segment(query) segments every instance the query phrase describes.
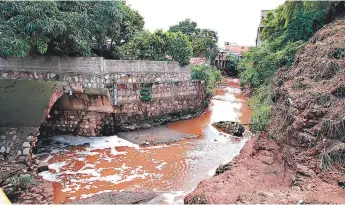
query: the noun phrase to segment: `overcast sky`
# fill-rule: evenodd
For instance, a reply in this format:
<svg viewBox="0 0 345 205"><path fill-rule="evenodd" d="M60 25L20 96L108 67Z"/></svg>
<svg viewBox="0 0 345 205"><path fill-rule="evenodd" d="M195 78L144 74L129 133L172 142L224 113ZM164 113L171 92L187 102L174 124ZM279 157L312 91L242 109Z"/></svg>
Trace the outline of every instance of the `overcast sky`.
<svg viewBox="0 0 345 205"><path fill-rule="evenodd" d="M132 8L139 11L145 20L145 28L151 31L161 28L168 31L169 27L187 18L190 18L198 23L198 28L209 28L218 32L219 38L218 45L222 47L225 41L239 44L240 45L255 45L256 34L260 21L260 10L275 9L278 5L283 4L285 0L127 0L127 3L131 5Z"/></svg>

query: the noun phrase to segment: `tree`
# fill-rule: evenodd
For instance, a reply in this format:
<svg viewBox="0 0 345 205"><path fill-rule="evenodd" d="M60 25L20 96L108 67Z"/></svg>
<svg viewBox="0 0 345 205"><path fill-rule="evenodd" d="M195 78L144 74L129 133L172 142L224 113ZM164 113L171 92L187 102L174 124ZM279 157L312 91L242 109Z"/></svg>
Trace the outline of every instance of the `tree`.
<svg viewBox="0 0 345 205"><path fill-rule="evenodd" d="M126 59L137 60L167 60L167 56L171 56L173 60L179 62L181 66L189 64L189 60L191 55L192 49L189 41L187 36L180 32L176 33L169 32L165 32L161 30L158 30L153 33L146 31L136 34L134 38L126 44L121 47L120 52L122 54L122 58Z"/></svg>
<svg viewBox="0 0 345 205"><path fill-rule="evenodd" d="M132 60L166 60L165 56L167 51L167 39L166 34L162 30L158 30L152 34L148 31L144 31L136 34L134 38L126 44L121 47L120 52L122 54L122 58Z"/></svg>
<svg viewBox="0 0 345 205"><path fill-rule="evenodd" d="M169 32L173 32L178 33L176 32L181 32L189 37L198 33L200 29L197 28L197 23L193 21L190 21L192 20L188 18L183 21L180 22L176 25L170 26Z"/></svg>
<svg viewBox="0 0 345 205"><path fill-rule="evenodd" d="M62 32L65 27L64 23L56 19L58 12L56 2L42 2L38 3L34 2L0 2L0 9L1 10L0 19L1 25L0 30L0 55L4 57L11 56L23 57L31 53L38 53L42 54L46 53L50 39L56 36L57 34Z"/></svg>
<svg viewBox="0 0 345 205"><path fill-rule="evenodd" d="M143 18L138 12L133 10L123 1L117 1L109 2L105 1L85 2L76 1L68 2L57 1L29 2L13 1L15 2L0 2L0 7L1 11L0 16L0 56L4 57L11 56L23 57L23 56L40 54L41 55L80 56L90 56L92 52L108 58L116 58L118 55L118 47L126 43L133 37L136 32L142 30L144 23ZM90 46L95 44L97 46Z"/></svg>
<svg viewBox="0 0 345 205"><path fill-rule="evenodd" d="M167 35L167 54L171 56L173 60L179 62L180 66L188 65L190 61L190 57L192 56L192 47L187 36L181 32L176 33L168 32Z"/></svg>

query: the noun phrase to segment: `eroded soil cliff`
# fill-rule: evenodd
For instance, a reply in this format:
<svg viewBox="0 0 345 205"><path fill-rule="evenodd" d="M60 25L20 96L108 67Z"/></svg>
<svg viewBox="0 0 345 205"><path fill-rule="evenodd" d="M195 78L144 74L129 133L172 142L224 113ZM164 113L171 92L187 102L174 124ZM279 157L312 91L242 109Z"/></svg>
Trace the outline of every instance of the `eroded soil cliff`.
<svg viewBox="0 0 345 205"><path fill-rule="evenodd" d="M231 163L227 171L208 180L201 182L195 190L185 198L185 203L296 203L299 199L307 203L345 203L345 190L343 189L345 181L344 170L345 148L345 20L341 19L327 25L316 33L299 51L296 55L294 64L289 68L281 68L272 81L272 97L273 103L271 121L266 131L249 140L241 152Z"/></svg>

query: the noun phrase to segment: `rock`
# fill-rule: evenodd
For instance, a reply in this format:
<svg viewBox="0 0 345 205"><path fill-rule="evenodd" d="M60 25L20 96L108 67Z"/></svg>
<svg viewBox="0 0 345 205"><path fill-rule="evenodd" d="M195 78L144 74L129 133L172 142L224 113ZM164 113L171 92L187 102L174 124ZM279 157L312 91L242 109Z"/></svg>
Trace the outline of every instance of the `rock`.
<svg viewBox="0 0 345 205"><path fill-rule="evenodd" d="M22 146L24 148L30 148L31 146L29 142L24 142Z"/></svg>
<svg viewBox="0 0 345 205"><path fill-rule="evenodd" d="M2 146L0 149L0 153L4 153L6 150L5 146Z"/></svg>
<svg viewBox="0 0 345 205"><path fill-rule="evenodd" d="M212 124L212 125L224 132L232 135L239 136L243 136L243 131L244 133L245 129L241 124L237 122L227 121L220 121L218 122Z"/></svg>
<svg viewBox="0 0 345 205"><path fill-rule="evenodd" d="M23 151L23 155L29 155L30 153L30 148L24 148Z"/></svg>
<svg viewBox="0 0 345 205"><path fill-rule="evenodd" d="M298 200L296 204L296 205L300 205L304 204L304 201L302 200Z"/></svg>
<svg viewBox="0 0 345 205"><path fill-rule="evenodd" d="M17 153L18 156L22 154L21 150L18 150Z"/></svg>
<svg viewBox="0 0 345 205"><path fill-rule="evenodd" d="M338 178L338 186L342 188L345 188L345 176L342 176Z"/></svg>
<svg viewBox="0 0 345 205"><path fill-rule="evenodd" d="M0 138L1 140L5 140L6 138L6 136L2 135Z"/></svg>
<svg viewBox="0 0 345 205"><path fill-rule="evenodd" d="M297 164L297 173L298 173L304 176L311 177L315 176L315 172L311 169L310 169L307 167L303 165L299 164Z"/></svg>
<svg viewBox="0 0 345 205"><path fill-rule="evenodd" d="M6 153L9 154L11 150L11 147L6 147Z"/></svg>
<svg viewBox="0 0 345 205"><path fill-rule="evenodd" d="M40 161L37 167L37 173L43 172L44 171L48 171L48 163L44 162L41 161L41 163Z"/></svg>
<svg viewBox="0 0 345 205"><path fill-rule="evenodd" d="M232 165L229 163L228 164L220 165L216 170L215 176L219 175L230 169Z"/></svg>

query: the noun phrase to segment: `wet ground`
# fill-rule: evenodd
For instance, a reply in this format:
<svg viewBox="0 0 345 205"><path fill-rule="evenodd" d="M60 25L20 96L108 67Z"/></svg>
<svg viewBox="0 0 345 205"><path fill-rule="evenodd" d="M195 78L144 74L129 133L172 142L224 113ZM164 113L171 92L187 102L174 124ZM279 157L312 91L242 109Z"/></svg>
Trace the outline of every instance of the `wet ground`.
<svg viewBox="0 0 345 205"><path fill-rule="evenodd" d="M237 79L224 79L224 85L219 87L211 102L210 108L198 118L170 123L163 129L159 128L155 134L164 135L164 129L171 129L180 135L193 136L198 135L198 137L185 139L181 136L181 141L158 145L138 146L133 138L129 141L116 136L88 138L69 136L54 137L53 146L49 145L50 154L46 160L49 164L49 171L39 173L44 179L55 182L54 192L55 196L54 203L70 202L78 199L87 198L100 193L117 191L148 192L156 192L159 196L148 203L183 203L184 196L195 188L200 181L214 175L216 167L230 161L239 153L247 138L238 138L218 132L210 123L224 120L237 121L248 124L251 113L244 97L240 90ZM148 133L155 133L155 127ZM143 144L142 140L137 144Z"/></svg>

